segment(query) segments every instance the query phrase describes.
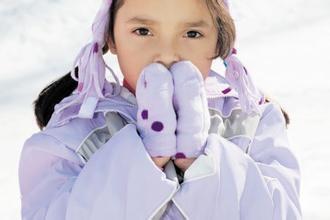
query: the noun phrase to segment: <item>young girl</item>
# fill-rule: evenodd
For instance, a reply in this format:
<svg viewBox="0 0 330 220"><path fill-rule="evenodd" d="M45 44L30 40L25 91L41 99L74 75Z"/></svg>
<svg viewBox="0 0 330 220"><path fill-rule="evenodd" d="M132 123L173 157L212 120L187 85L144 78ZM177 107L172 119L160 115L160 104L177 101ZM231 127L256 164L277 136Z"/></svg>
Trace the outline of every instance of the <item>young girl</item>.
<svg viewBox="0 0 330 220"><path fill-rule="evenodd" d="M288 117L280 106L266 98L261 91L254 86L250 74L237 58L237 52L233 47L235 39L235 27L228 8L228 3L221 0L168 0L164 1L144 0L104 0L92 26L94 40L82 48L75 61L73 71L46 87L35 102L35 114L41 131L34 134L25 141L21 154L19 172L23 219L66 219L70 220L95 219L249 219L253 220L284 219L301 219L299 196L300 184L300 169L296 158L289 148L286 126L289 122ZM124 78L123 87L102 56L109 50L117 56ZM224 60L226 68L225 77L210 69L213 60L219 57ZM116 80L116 84L105 79L105 68L110 70Z"/></svg>

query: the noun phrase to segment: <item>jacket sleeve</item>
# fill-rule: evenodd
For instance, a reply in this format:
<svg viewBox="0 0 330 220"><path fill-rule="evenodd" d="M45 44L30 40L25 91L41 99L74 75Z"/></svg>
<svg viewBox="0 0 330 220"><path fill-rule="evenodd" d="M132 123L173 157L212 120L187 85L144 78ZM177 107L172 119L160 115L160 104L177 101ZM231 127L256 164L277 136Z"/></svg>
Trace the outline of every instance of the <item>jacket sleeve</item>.
<svg viewBox="0 0 330 220"><path fill-rule="evenodd" d="M22 150L19 167L19 180L21 192L21 201L22 207L21 211L22 219L31 220L50 220L67 219L71 220L94 219L151 219L173 196L177 189L177 183L167 179L165 175L153 162L146 152L133 124L128 124L107 141L90 159L83 167L74 157L75 153L53 137L40 133L32 137L25 142ZM54 149L67 149L60 152L55 153Z"/></svg>
<svg viewBox="0 0 330 220"><path fill-rule="evenodd" d="M246 141L243 137L230 141L223 137L213 133L209 134L204 154L200 155L186 171L184 175L184 180L179 191L175 195L172 200L187 219L232 219L230 220L240 219L259 220L272 219L276 220L283 219L289 220L294 219L301 219L301 212L299 200L300 182L300 170L298 162L296 158L289 148L289 143L284 119L279 107L272 103L268 103L265 107L248 152L239 144L245 145Z"/></svg>

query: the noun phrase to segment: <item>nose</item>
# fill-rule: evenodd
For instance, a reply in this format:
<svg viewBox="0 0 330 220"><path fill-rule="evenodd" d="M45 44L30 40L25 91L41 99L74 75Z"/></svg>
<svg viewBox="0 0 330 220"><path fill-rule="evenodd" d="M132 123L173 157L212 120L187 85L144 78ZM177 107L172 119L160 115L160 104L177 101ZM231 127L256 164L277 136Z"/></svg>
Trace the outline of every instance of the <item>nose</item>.
<svg viewBox="0 0 330 220"><path fill-rule="evenodd" d="M157 62L162 64L168 69L175 63L179 61L180 61L180 56L179 56L177 47L175 43L171 42L160 42L160 46L156 48L156 53L154 58L154 62Z"/></svg>

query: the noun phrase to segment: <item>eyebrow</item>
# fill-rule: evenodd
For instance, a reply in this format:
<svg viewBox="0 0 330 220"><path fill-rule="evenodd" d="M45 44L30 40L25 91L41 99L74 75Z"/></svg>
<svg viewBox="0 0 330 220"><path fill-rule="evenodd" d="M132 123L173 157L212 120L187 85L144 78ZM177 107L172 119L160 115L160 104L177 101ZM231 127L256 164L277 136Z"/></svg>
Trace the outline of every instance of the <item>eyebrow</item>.
<svg viewBox="0 0 330 220"><path fill-rule="evenodd" d="M154 20L146 18L135 16L137 17L133 17L127 20L126 23L134 23L147 24L151 25L152 24L157 24L158 22ZM182 22L182 25L186 27L210 27L210 25L204 20L200 20L198 21Z"/></svg>

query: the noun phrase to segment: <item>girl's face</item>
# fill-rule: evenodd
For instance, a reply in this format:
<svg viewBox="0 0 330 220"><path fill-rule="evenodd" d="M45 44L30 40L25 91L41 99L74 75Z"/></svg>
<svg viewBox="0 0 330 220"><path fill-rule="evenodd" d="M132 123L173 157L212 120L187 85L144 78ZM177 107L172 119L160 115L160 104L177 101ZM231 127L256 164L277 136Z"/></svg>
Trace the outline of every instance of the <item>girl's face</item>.
<svg viewBox="0 0 330 220"><path fill-rule="evenodd" d="M210 70L212 62L210 58L216 54L217 30L213 23L211 15L204 0L125 0L124 4L117 12L114 27L115 46L110 39L108 43L111 53L116 54L118 62L129 90L135 94L136 83L143 68L149 64L155 62L161 63L169 69L173 63L183 60L190 60L200 70L205 80Z"/></svg>

